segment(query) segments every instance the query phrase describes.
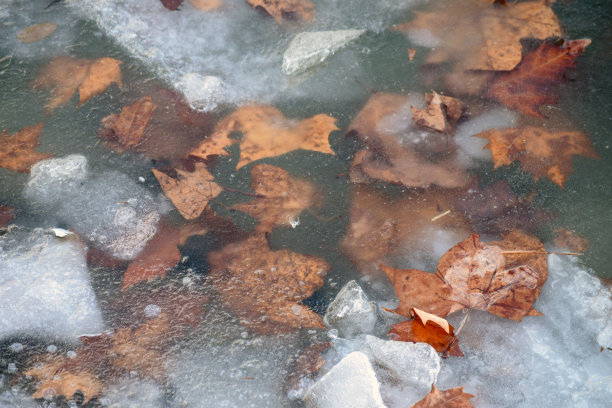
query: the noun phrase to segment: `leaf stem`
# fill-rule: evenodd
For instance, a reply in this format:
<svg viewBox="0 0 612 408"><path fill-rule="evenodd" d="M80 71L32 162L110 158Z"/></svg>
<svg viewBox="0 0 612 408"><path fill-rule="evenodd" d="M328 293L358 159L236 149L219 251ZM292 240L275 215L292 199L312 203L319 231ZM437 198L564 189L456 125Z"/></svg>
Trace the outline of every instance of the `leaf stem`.
<svg viewBox="0 0 612 408"><path fill-rule="evenodd" d="M453 339L448 345L442 353L442 358L446 358L448 357L448 353L451 348L457 341L459 336L466 324L468 320L471 313L472 309L470 308L465 316L462 321L459 327L455 332Z"/></svg>

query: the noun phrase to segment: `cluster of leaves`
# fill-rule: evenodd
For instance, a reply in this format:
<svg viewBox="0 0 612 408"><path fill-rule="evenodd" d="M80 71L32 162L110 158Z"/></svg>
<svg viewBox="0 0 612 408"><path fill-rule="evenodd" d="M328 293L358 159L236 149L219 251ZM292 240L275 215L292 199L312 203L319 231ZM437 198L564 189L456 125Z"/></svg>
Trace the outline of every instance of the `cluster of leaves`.
<svg viewBox="0 0 612 408"><path fill-rule="evenodd" d="M426 29L441 39L441 45L428 55L425 64L440 75L427 79L442 92L426 93L424 109L415 108L406 94L374 93L346 129L346 137L356 138L360 145L348 172L354 185L348 230L339 247L366 273L381 269L394 286L401 305L394 311L411 319L392 327L391 334L400 341L427 341L440 352L461 357L456 331L442 318L461 309L480 309L515 321L540 314L532 307L547 277L546 252L541 241L525 232L551 216L532 206L532 195L516 196L505 181L484 187L466 170L452 136L457 125L473 110L474 95L498 102L540 121L540 125L488 130L475 136L488 139L495 169L516 161L535 178L548 178L562 188L572 170L572 156L598 157L584 133L548 129L539 107L557 102L554 88L590 41L544 40L562 33L556 17L547 3L531 1L505 5L475 0L471 10L453 8L418 13L412 21L393 28L402 31ZM126 266L117 311L142 311L142 298L161 306L161 313L153 317L127 316L113 332L83 339L74 359L49 355L27 373L41 381L35 398L52 393L69 397L78 389L89 399L103 391L107 373L133 372L163 381L162 360L169 347L181 338L189 326L197 325L207 298L199 292L171 286L152 291L166 275L181 259L180 247L194 234L233 232L224 247L206 254L211 269L207 278L226 309L240 319L241 324L257 333L280 334L305 328L324 329L321 317L301 303L322 286L330 265L318 257L270 247L269 232L292 223L302 212L319 204L318 187L278 166L253 162L301 149L334 155L328 135L337 129L334 118L324 113L303 119L288 118L272 105L244 105L215 123L214 115L195 112L174 91L150 87L131 97L131 103L102 119L98 136L116 153L138 153L168 164L151 169L161 189L185 220L177 225L162 219L157 232L140 255ZM67 103L78 91L79 107L114 84L122 86L120 62L111 58L87 59L58 56L41 70L32 87L49 91L46 114ZM250 232L238 231L233 222L218 215L209 206L223 191L236 192L217 182L212 164L233 145L239 145L236 170L251 165L250 200L230 207L256 218L257 226ZM431 228L449 230L461 241L441 257L436 273L392 268L384 265L420 240ZM0 135L0 167L23 172L51 154L34 152L43 124ZM297 18L309 23L314 17L314 8L309 1L246 0L254 8L262 9L279 23L285 18ZM470 395L458 388L441 392L433 388L431 393L414 407L443 406L468 408ZM298 358L289 386L322 367L320 354L328 345L315 343ZM404 116L410 112L413 122L403 126L384 126L387 120ZM484 244L475 232L504 234L501 241ZM189 1L194 7L209 11L220 6L220 1ZM388 184L401 185L402 191L393 198L376 187ZM540 39L540 46L525 53L521 39ZM407 141L408 127L416 126L425 137ZM11 219L13 211L0 206L0 225ZM167 9L176 10L183 1L161 1ZM109 255L98 254L96 262L110 262ZM455 14L471 13L460 20Z"/></svg>

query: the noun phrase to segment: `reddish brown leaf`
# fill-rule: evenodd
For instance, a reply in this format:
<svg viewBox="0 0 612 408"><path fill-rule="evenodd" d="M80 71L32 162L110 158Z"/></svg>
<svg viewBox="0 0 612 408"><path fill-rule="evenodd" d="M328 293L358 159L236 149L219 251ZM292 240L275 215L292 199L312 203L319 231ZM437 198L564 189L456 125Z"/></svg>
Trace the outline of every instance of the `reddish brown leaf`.
<svg viewBox="0 0 612 408"><path fill-rule="evenodd" d="M330 267L328 263L314 256L296 253L287 249L271 251L263 234L252 237L240 242L227 245L221 249L210 253L208 259L212 269L209 276L215 289L221 296L227 308L240 318L242 324L258 332L265 333L287 333L302 328L325 328L320 316L301 303L323 285L323 279Z"/></svg>
<svg viewBox="0 0 612 408"><path fill-rule="evenodd" d="M112 58L99 58L91 62L87 76L85 78L78 88L79 92L79 105L83 104L94 96L103 93L112 83L116 83L120 87L122 86L120 66L122 62Z"/></svg>
<svg viewBox="0 0 612 408"><path fill-rule="evenodd" d="M554 230L555 236L554 243L556 247L563 248L576 252L582 252L586 251L589 247L589 243L588 239L575 233L576 232L563 228L558 228Z"/></svg>
<svg viewBox="0 0 612 408"><path fill-rule="evenodd" d="M0 228L1 228L7 225L12 221L15 216L15 212L13 208L8 206L0 206Z"/></svg>
<svg viewBox="0 0 612 408"><path fill-rule="evenodd" d="M184 0L161 0L161 2L165 8L166 8L172 11L177 10L179 6L180 7Z"/></svg>
<svg viewBox="0 0 612 408"><path fill-rule="evenodd" d="M413 120L417 125L428 128L444 133L450 133L454 125L463 113L464 108L463 104L460 100L433 92L434 93L426 93L425 96L427 107L426 109L418 109L411 107L413 115Z"/></svg>
<svg viewBox="0 0 612 408"><path fill-rule="evenodd" d="M315 11L314 6L310 0L245 0L253 9L261 9L274 18L277 23L280 24L283 18L291 20L301 19L310 22L314 19Z"/></svg>
<svg viewBox="0 0 612 408"><path fill-rule="evenodd" d="M40 23L33 25L29 26L20 31L17 35L17 39L24 43L29 43L39 41L49 36L54 33L57 28L57 25L53 23Z"/></svg>
<svg viewBox="0 0 612 408"><path fill-rule="evenodd" d="M32 165L39 161L52 157L54 155L47 153L38 153L33 150L39 145L39 139L43 126L43 122L31 127L27 126L11 136L6 129L0 133L0 167L19 172L29 172Z"/></svg>
<svg viewBox="0 0 612 408"><path fill-rule="evenodd" d="M490 148L492 153L495 168L511 164L514 160L519 160L523 169L530 172L536 181L542 177L546 177L563 188L568 175L573 172L572 160L574 155L580 155L598 160L599 156L592 146L588 136L580 132L550 132L544 128L532 127L524 128L512 128L486 131L474 136L488 139L489 143L485 147Z"/></svg>
<svg viewBox="0 0 612 408"><path fill-rule="evenodd" d="M553 86L564 79L564 74L566 70L575 66L575 61L584 51L591 42L590 38L572 41L564 40L555 42L545 41L535 50L526 55L521 62L512 72L502 73L494 80L489 89L487 97L503 103L514 109L526 114L538 117L544 117L539 110L540 105L547 104L556 104L558 98Z"/></svg>
<svg viewBox="0 0 612 408"><path fill-rule="evenodd" d="M458 387L442 391L437 389L432 384L432 390L427 396L412 406L411 408L473 408L473 406L468 400L474 396L472 394L464 393L463 391L463 387Z"/></svg>
<svg viewBox="0 0 612 408"><path fill-rule="evenodd" d="M143 139L144 133L154 111L158 107L152 101L150 97L146 96L137 100L134 104L124 107L119 114L112 114L102 119L102 123L103 127L99 130L100 137L109 141L109 143L116 145L120 148L130 148L141 143Z"/></svg>
<svg viewBox="0 0 612 408"><path fill-rule="evenodd" d="M496 242L486 245L480 242L477 233L472 235L449 250L439 260L437 272L434 274L414 269L404 270L380 266L390 279L400 300L400 306L394 311L407 317L411 307L417 307L431 313L444 317L455 311L470 308L485 310L496 315L518 321L527 315L536 315L533 306L547 277L546 254L542 244L538 239L519 232L513 232L504 237L504 241Z"/></svg>
<svg viewBox="0 0 612 408"><path fill-rule="evenodd" d="M254 191L262 196L247 202L236 204L231 208L248 213L259 221L256 230L262 232L270 231L276 226L288 226L295 221L301 212L315 204L315 198L316 188L306 180L292 178L286 170L272 165L262 164L253 167L251 171L252 180L251 187Z"/></svg>

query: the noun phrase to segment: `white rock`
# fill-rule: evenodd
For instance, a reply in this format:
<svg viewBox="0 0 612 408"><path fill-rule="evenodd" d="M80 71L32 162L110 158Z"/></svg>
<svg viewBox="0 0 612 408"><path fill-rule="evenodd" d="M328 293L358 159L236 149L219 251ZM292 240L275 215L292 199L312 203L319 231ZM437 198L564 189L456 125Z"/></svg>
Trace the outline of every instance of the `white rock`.
<svg viewBox="0 0 612 408"><path fill-rule="evenodd" d="M182 90L187 100L194 109L202 111L209 111L217 107L217 102L225 99L223 82L219 77L209 75L205 76L195 73L187 73L177 82L176 87Z"/></svg>
<svg viewBox="0 0 612 408"><path fill-rule="evenodd" d="M385 407L382 400L378 381L368 358L363 352L353 352L345 357L311 387L305 395L304 400L308 408L380 408Z"/></svg>
<svg viewBox="0 0 612 408"><path fill-rule="evenodd" d="M86 262L86 247L75 239L61 239L45 233L43 229L28 230L14 226L0 238L0 337L26 332L57 336L69 340L75 339L78 335L89 332L98 332L104 328L102 317L93 291L89 283L89 277Z"/></svg>
<svg viewBox="0 0 612 408"><path fill-rule="evenodd" d="M339 292L334 300L329 304L324 319L325 324L338 330L339 337L350 338L357 334L366 333L372 333L377 320L376 305L368 300L367 296L360 286L353 280L345 285Z"/></svg>
<svg viewBox="0 0 612 408"><path fill-rule="evenodd" d="M366 30L339 30L333 31L305 32L297 34L292 40L283 56L282 70L285 74L290 75L302 72L322 62L335 52L363 34Z"/></svg>

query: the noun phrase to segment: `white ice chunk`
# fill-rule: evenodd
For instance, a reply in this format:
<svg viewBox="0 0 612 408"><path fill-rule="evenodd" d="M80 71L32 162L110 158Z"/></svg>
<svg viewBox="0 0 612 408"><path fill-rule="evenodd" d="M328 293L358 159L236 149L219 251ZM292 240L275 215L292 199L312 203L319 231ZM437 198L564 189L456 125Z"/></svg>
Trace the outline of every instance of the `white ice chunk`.
<svg viewBox="0 0 612 408"><path fill-rule="evenodd" d="M163 389L160 385L152 381L142 380L136 377L132 378L123 378L116 382L106 389L105 393L100 399L102 406L112 408L126 407L133 408L146 408L167 407Z"/></svg>
<svg viewBox="0 0 612 408"><path fill-rule="evenodd" d="M308 408L380 408L385 407L380 393L379 384L371 364L366 355L360 352L353 352L345 357L311 387L305 395L304 400Z"/></svg>
<svg viewBox="0 0 612 408"><path fill-rule="evenodd" d="M283 56L282 69L285 74L290 75L305 71L310 68L322 62L334 53L363 34L366 30L340 30L336 31L305 32L297 34L292 40Z"/></svg>
<svg viewBox="0 0 612 408"><path fill-rule="evenodd" d="M368 300L367 296L360 286L353 280L345 285L339 292L334 300L329 304L324 319L325 324L338 330L338 334L342 337L346 338L350 338L357 334L373 332L377 319L376 305Z"/></svg>
<svg viewBox="0 0 612 408"><path fill-rule="evenodd" d="M80 155L71 155L64 158L45 160L37 163L32 167L30 177L24 193L33 208L38 210L49 217L55 217L54 221L65 223L95 246L117 258L128 260L133 259L144 247L157 230L157 224L160 217L154 197L129 177L114 170L90 175L87 170L87 159Z"/></svg>
<svg viewBox="0 0 612 408"><path fill-rule="evenodd" d="M217 101L225 100L224 91L224 85L222 80L218 77L209 75L203 76L197 73L186 73L175 85L178 89L182 89L186 98L189 102L192 108L202 111L209 111L217 107Z"/></svg>
<svg viewBox="0 0 612 408"><path fill-rule="evenodd" d="M14 226L5 234L0 237L0 297L2 304L0 308L0 337L26 332L33 332L65 338L71 340L84 333L102 331L104 326L94 293L89 283L89 277L86 262L86 247L75 239L61 239L45 233L43 229L36 229L30 231Z"/></svg>

